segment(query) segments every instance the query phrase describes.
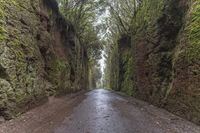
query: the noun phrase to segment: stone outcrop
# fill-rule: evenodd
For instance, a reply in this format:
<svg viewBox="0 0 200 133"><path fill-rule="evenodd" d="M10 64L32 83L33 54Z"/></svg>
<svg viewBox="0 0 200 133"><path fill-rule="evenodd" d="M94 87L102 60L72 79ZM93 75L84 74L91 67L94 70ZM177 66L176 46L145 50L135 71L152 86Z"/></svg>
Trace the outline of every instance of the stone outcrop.
<svg viewBox="0 0 200 133"><path fill-rule="evenodd" d="M61 95L70 92L76 91L87 88L88 76L88 64L87 52L84 45L80 44L79 38L77 36L72 24L64 19L62 15L59 12L58 6L56 0L7 0L9 1L0 0L0 74L0 115L6 117L4 118L9 119L24 111L39 101L44 101L49 95Z"/></svg>

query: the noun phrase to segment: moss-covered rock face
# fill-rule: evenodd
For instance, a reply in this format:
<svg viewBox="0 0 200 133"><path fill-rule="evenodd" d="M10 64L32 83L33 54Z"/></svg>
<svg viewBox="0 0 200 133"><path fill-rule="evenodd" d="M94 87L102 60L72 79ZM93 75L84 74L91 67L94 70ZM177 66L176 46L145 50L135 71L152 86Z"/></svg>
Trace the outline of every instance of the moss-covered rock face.
<svg viewBox="0 0 200 133"><path fill-rule="evenodd" d="M0 61L1 73L0 77L1 83L0 103L1 113L2 114L10 118L10 111L12 115L12 113L22 110L16 106L38 98L42 98L39 96L45 96L45 90L48 83L39 75L43 73L42 66L43 68L43 63L41 58L36 48L37 44L37 40L34 38L36 33L37 29L32 27L37 27L39 24L39 19L35 12L33 13L35 10L31 4L27 2L23 4L16 0L6 1L0 1L1 22L0 26L1 40L0 44L1 48Z"/></svg>
<svg viewBox="0 0 200 133"><path fill-rule="evenodd" d="M199 18L200 14L200 0L195 0L197 1L193 1L192 4L190 11L190 12L188 20L189 21L187 27L187 34L189 42L189 47L187 51L187 55L188 55L190 60L196 60L200 61L200 38L199 40L200 36L200 16Z"/></svg>
<svg viewBox="0 0 200 133"><path fill-rule="evenodd" d="M180 36L184 37L185 42L180 39L181 41L179 45L183 47L180 51L176 51L180 53L175 64L176 65L177 65L176 69L178 70L179 67L182 68L182 74L180 74L176 73L177 77L175 77L175 80L180 79L181 76L185 76L185 80L184 81L185 85L181 87L183 89L183 93L178 97L178 101L183 104L179 106L184 110L180 113L179 111L179 114L183 114L185 115L187 119L193 120L195 122L200 123L200 96L199 98L200 92L199 90L200 86L200 64L199 66L200 60L200 39L199 41L200 35L200 24L199 26L200 20L200 0L191 0L189 4L190 6L185 21L184 29L180 35ZM172 89L181 91L180 90L180 83L173 83L175 84L173 89ZM183 80L181 83L183 84ZM185 68L182 67L184 66Z"/></svg>
<svg viewBox="0 0 200 133"><path fill-rule="evenodd" d="M133 82L133 75L134 71L133 62L133 58L131 48L131 37L127 35L121 35L121 37L118 42L119 54L118 59L119 57L119 72L118 70L119 79L117 83L118 83L118 90L122 91L131 96L132 96L136 93L134 93L135 90Z"/></svg>
<svg viewBox="0 0 200 133"><path fill-rule="evenodd" d="M117 48L118 55L113 53L114 56L110 58L116 66L112 65L111 74L116 73L117 76L111 75L111 81L116 81L111 83L111 88L122 91L141 99L152 103L155 105L163 107L170 111L195 122L200 124L200 90L199 92L200 84L200 39L200 0L190 0L192 1L185 0L143 0L142 4L139 8L133 20L131 40L131 46L126 42L123 41L124 36L122 35ZM111 52L115 53L115 49Z"/></svg>
<svg viewBox="0 0 200 133"><path fill-rule="evenodd" d="M164 107L168 110L186 118L195 122L200 123L200 100L199 93L198 89L200 88L199 83L200 76L199 65L200 60L199 59L199 30L199 0L192 1L180 0L170 0L168 1L163 1L157 2L157 6L153 8L151 5L156 5L154 2L154 4L150 1L146 4L142 6L139 12L143 12L144 9L152 10L157 11L152 20L148 13L143 18L149 18L148 21L142 21L146 23L137 30L135 35L133 35L134 40L133 47L136 54L134 55L135 59L135 63L136 87L136 96L141 99L149 101L154 104L160 106ZM140 18L141 14L138 14L138 18ZM148 8L146 7L151 6Z"/></svg>
<svg viewBox="0 0 200 133"><path fill-rule="evenodd" d="M182 5L182 11L185 12L185 16L183 18L183 24L179 33L176 39L177 40L175 44L176 48L172 57L173 60L172 65L172 79L170 83L168 84L170 85L165 94L165 98L166 102L165 108L182 116L199 124L200 122L200 104L199 90L200 86L199 82L200 78L200 69L199 65L200 59L198 54L200 50L198 47L199 43L198 35L200 31L198 26L199 16L197 17L198 12L199 10L197 9L200 1L198 0L194 0L196 1L186 1L181 3Z"/></svg>
<svg viewBox="0 0 200 133"><path fill-rule="evenodd" d="M110 65L111 63L110 70L111 70L110 75L109 83L110 83L109 87L114 90L118 91L122 88L119 88L120 81L119 80L119 53L118 44L116 44L115 47L114 46L112 53L113 51L111 58Z"/></svg>
<svg viewBox="0 0 200 133"><path fill-rule="evenodd" d="M8 119L16 115L21 112L25 111L25 107L38 101L45 98L50 95L63 94L67 92L76 91L87 87L86 83L85 86L80 86L81 80L87 83L87 57L88 56L82 57L84 50L83 46L79 42L73 30L73 26L69 22L65 21L58 11L57 3L54 0L46 2L45 0L7 0L9 1L0 0L0 115L4 116ZM74 72L78 70L78 74ZM77 67L82 65L82 68Z"/></svg>

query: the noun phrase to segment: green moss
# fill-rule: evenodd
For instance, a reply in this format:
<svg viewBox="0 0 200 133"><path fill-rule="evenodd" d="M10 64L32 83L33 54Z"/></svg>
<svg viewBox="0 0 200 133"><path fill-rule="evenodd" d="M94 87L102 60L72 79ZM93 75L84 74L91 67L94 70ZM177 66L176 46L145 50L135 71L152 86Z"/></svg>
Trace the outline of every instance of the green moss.
<svg viewBox="0 0 200 133"><path fill-rule="evenodd" d="M131 96L135 95L134 94L134 88L133 73L133 60L132 55L130 50L127 50L123 52L122 59L122 63L124 64L124 68L123 68L125 71L124 75L123 73L123 78L124 78L122 82L122 91Z"/></svg>
<svg viewBox="0 0 200 133"><path fill-rule="evenodd" d="M16 0L10 0L4 1L6 0L0 0L0 18L4 17L6 14L6 10L7 10L9 6L16 6L17 4Z"/></svg>
<svg viewBox="0 0 200 133"><path fill-rule="evenodd" d="M14 0L10 0L6 1L4 0L0 0L0 40L1 42L6 39L6 34L7 32L5 28L5 21L4 23L5 19L4 21L6 14L7 16L8 7L11 6L16 5L16 1Z"/></svg>
<svg viewBox="0 0 200 133"><path fill-rule="evenodd" d="M118 45L115 45L113 50L111 54L110 63L111 64L110 69L110 76L109 74L110 79L109 84L109 88L114 89L112 90L117 90L117 92L120 88L119 87L119 58Z"/></svg>
<svg viewBox="0 0 200 133"><path fill-rule="evenodd" d="M3 26L4 17L5 15L3 5L1 0L0 2L0 41L3 41L5 38L5 30Z"/></svg>
<svg viewBox="0 0 200 133"><path fill-rule="evenodd" d="M0 18L2 19L4 16L4 12L0 7Z"/></svg>
<svg viewBox="0 0 200 133"><path fill-rule="evenodd" d="M187 54L190 60L195 60L199 61L200 59L200 38L199 40L200 36L200 0L196 0L198 1L193 2L193 5L191 11L191 16L190 21L187 28L189 43L189 47L187 51Z"/></svg>
<svg viewBox="0 0 200 133"><path fill-rule="evenodd" d="M71 87L69 82L67 81L70 79L67 79L67 73L70 73L70 70L69 66L66 62L66 61L61 60L57 59L52 59L52 62L48 65L50 65L50 71L48 73L49 81L54 85L53 90L48 90L51 92L46 92L51 94L49 95L53 95L50 93L58 94L63 92L67 92L69 89Z"/></svg>
<svg viewBox="0 0 200 133"><path fill-rule="evenodd" d="M164 0L144 0L139 8L135 18L132 24L133 24L132 28L134 29L132 30L139 30L144 28L144 26L149 26L153 25L162 14L164 6Z"/></svg>
<svg viewBox="0 0 200 133"><path fill-rule="evenodd" d="M6 39L6 30L4 29L5 28L0 25L0 40L1 42Z"/></svg>

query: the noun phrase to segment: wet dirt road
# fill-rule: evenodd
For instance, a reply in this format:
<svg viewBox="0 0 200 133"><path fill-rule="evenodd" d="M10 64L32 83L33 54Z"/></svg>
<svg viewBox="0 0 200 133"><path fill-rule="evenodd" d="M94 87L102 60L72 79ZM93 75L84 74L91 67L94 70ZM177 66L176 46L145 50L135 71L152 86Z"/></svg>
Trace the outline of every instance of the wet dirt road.
<svg viewBox="0 0 200 133"><path fill-rule="evenodd" d="M0 125L0 133L200 133L200 127L195 125L172 114L164 110L160 109L141 101L110 91L101 89L83 93L77 94L73 96L63 97L65 98L52 99L46 104L30 111L18 118Z"/></svg>

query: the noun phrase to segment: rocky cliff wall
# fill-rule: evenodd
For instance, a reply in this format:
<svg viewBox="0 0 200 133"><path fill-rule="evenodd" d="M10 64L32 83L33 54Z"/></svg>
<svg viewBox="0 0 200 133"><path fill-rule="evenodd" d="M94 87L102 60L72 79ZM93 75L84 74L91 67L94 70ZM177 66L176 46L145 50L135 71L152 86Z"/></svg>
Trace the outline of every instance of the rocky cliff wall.
<svg viewBox="0 0 200 133"><path fill-rule="evenodd" d="M192 54L199 52L199 45L199 40L192 44L191 36L193 31L190 31L189 29L194 16L193 15L192 10L195 10L195 4L199 3L198 1L176 0L171 0L169 1L159 1L157 4L157 13L156 17L149 18L150 22L145 22L143 27L141 31L137 31L137 36L134 37L133 47L136 54L134 55L135 59L135 81L136 85L135 87L136 91L135 96L139 98L144 100L149 101L154 104L165 108L168 110L188 119L198 123L200 122L200 104L199 90L200 86L199 81L200 75L199 66L197 65L200 61L197 56ZM196 47L195 50L189 47Z"/></svg>
<svg viewBox="0 0 200 133"><path fill-rule="evenodd" d="M200 64L199 56L200 48L199 50L200 43L199 39L200 31L199 25L200 19L199 14L200 0L171 0L167 1L161 0L156 0L152 1L144 0L143 5L138 10L133 22L131 40L131 49L132 66L127 60L127 56L129 52L127 47L126 50L119 50L120 57L119 58L119 76L119 84L126 84L126 86L119 87L119 89L140 99L150 102L155 105L159 106L199 124L200 124L200 85L199 83L200 79L199 62ZM128 42L123 45L130 45ZM130 74L133 74L132 80ZM125 82L128 78L129 82ZM119 45L124 44L120 42Z"/></svg>
<svg viewBox="0 0 200 133"><path fill-rule="evenodd" d="M29 107L51 95L58 95L83 89L87 89L88 76L87 52L84 47L80 42L71 24L65 20L59 12L57 4L55 0L7 0L9 1L0 0L0 74L0 116L3 116L8 119L13 117L29 108Z"/></svg>

